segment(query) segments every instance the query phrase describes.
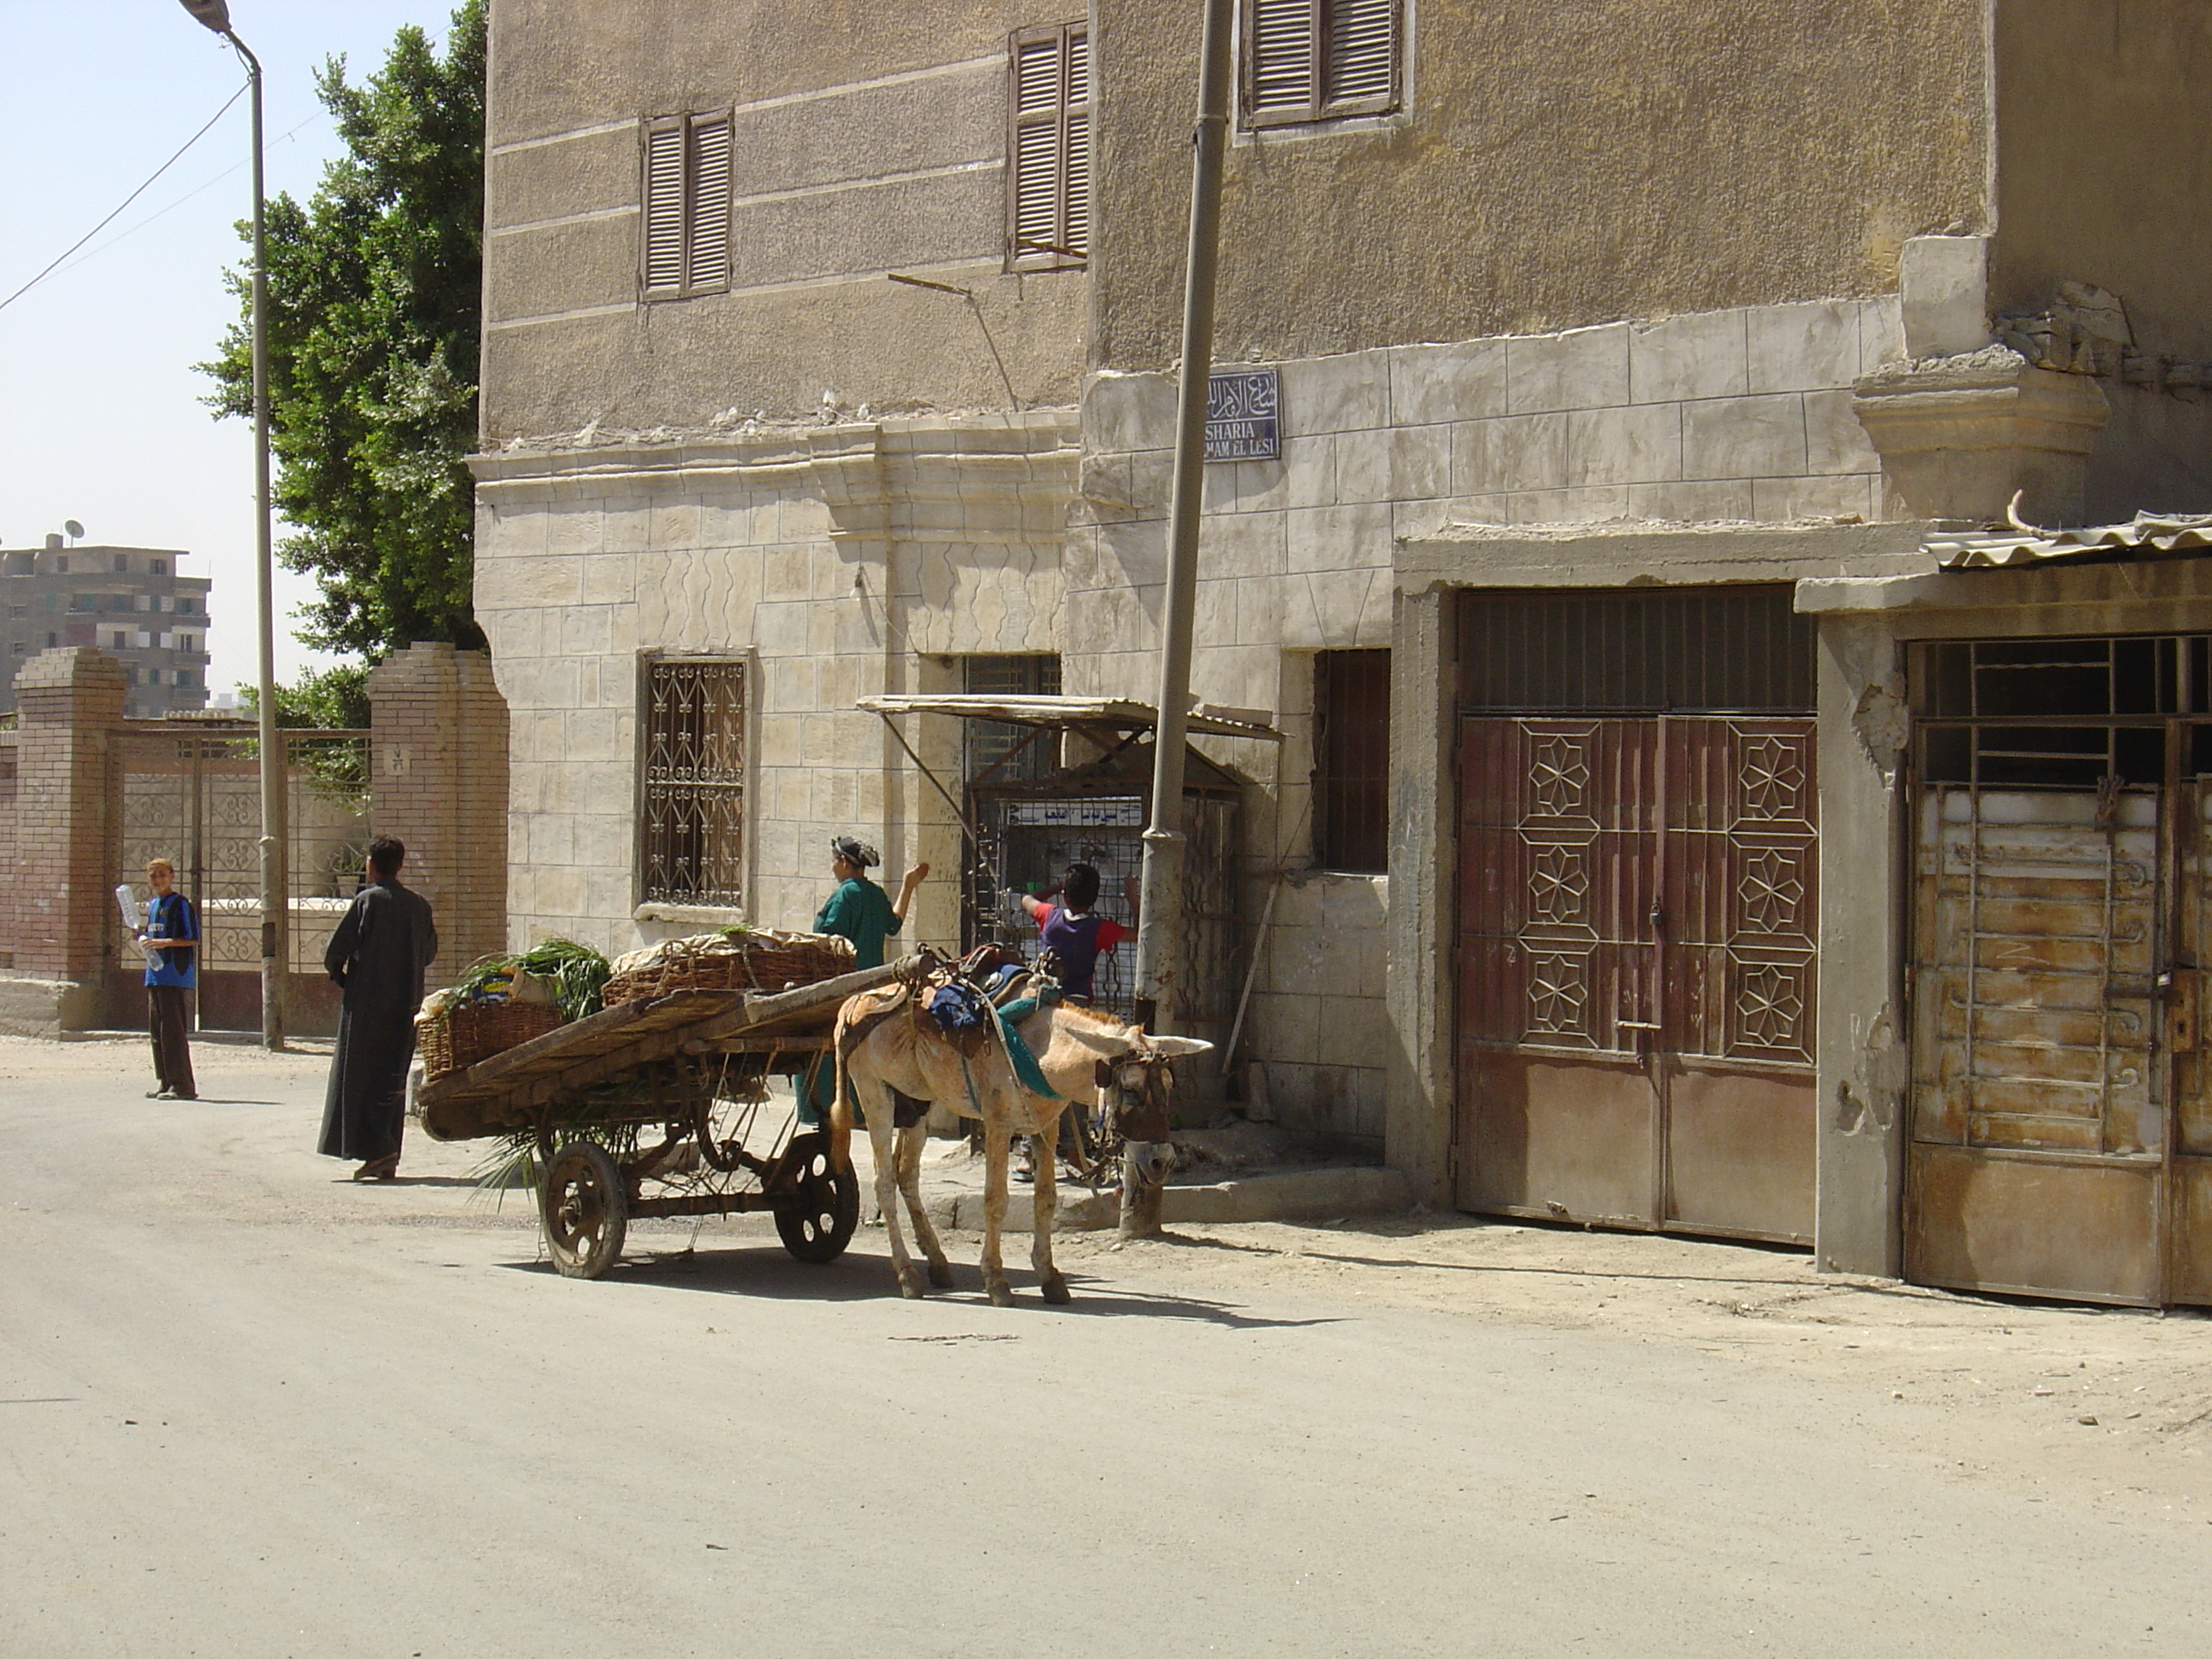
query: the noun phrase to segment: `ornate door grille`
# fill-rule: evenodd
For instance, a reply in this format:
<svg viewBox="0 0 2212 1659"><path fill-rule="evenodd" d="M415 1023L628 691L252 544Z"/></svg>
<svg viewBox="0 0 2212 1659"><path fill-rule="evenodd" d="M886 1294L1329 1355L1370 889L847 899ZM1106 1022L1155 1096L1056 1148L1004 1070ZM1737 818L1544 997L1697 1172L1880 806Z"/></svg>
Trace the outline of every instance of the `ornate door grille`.
<svg viewBox="0 0 2212 1659"><path fill-rule="evenodd" d="M1814 722L1805 719L1662 716L1598 720L1468 719L1462 724L1460 933L1462 1196L1476 1209L1798 1241L1809 1237L1813 1171L1812 1073L1818 902Z"/></svg>
<svg viewBox="0 0 2212 1659"><path fill-rule="evenodd" d="M728 660L653 660L647 665L647 708L641 831L644 897L647 901L720 907L738 907L744 900L744 817L745 744L744 664Z"/></svg>

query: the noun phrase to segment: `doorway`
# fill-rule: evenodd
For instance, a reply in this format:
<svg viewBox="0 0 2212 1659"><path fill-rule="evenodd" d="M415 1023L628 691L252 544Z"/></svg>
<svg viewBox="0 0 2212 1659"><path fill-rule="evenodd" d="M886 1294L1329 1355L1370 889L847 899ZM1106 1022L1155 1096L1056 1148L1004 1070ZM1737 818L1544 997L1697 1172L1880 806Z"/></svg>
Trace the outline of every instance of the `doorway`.
<svg viewBox="0 0 2212 1659"><path fill-rule="evenodd" d="M2204 637L1939 641L1915 647L1913 1079L1905 1241L1907 1277L1932 1285L2144 1305L2212 1301L2212 1113L2199 1029L2208 926L2207 811L2212 811L2212 736Z"/></svg>
<svg viewBox="0 0 2212 1659"><path fill-rule="evenodd" d="M1810 1243L1815 1194L1813 1045L1817 994L1818 836L1811 627L1791 612L1787 586L1574 595L1468 595L1462 617L1462 699L1459 732L1456 1188L1461 1206L1484 1212Z"/></svg>

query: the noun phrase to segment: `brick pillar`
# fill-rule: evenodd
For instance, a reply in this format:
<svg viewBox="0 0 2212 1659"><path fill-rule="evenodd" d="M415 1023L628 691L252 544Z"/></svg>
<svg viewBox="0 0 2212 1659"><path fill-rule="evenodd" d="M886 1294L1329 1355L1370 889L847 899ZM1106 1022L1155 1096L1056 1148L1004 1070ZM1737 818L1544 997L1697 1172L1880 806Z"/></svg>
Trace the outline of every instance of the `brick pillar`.
<svg viewBox="0 0 2212 1659"><path fill-rule="evenodd" d="M95 1000L106 976L120 839L120 749L116 737L123 720L128 684L120 663L93 648L66 647L47 651L27 663L17 676L16 830L6 892L0 896L13 973L25 978L73 983Z"/></svg>
<svg viewBox="0 0 2212 1659"><path fill-rule="evenodd" d="M449 644L419 642L386 659L369 675L373 764L371 818L375 833L397 836L409 848L402 878L432 902L441 938L440 954L429 977L433 986L448 984L476 957L507 948L508 714L484 653L458 651Z"/></svg>

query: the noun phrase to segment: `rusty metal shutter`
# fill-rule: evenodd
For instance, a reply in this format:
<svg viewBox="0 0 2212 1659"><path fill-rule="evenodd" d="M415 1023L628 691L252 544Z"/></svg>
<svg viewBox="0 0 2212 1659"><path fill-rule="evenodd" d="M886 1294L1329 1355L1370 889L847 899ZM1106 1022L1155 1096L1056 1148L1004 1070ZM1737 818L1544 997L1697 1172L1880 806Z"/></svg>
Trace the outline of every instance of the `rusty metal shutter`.
<svg viewBox="0 0 2212 1659"><path fill-rule="evenodd" d="M685 131L680 121L655 121L647 130L645 146L642 273L644 288L648 294L680 294L684 284L685 258L684 214Z"/></svg>
<svg viewBox="0 0 2212 1659"><path fill-rule="evenodd" d="M1065 268L1081 264L1087 252L1090 230L1090 79L1087 30L1080 24L1020 31L1012 38L1010 61L1010 124L1008 153L1009 267L1027 270Z"/></svg>
<svg viewBox="0 0 2212 1659"><path fill-rule="evenodd" d="M1314 819L1316 864L1327 870L1379 874L1386 871L1389 750L1390 651L1370 649L1322 651L1316 656L1314 699L1315 726Z"/></svg>
<svg viewBox="0 0 2212 1659"><path fill-rule="evenodd" d="M1468 592L1462 598L1459 630L1460 706L1467 713L1706 713L1810 714L1814 699L1815 634L1813 618L1795 612L1788 583L1725 587Z"/></svg>
<svg viewBox="0 0 2212 1659"><path fill-rule="evenodd" d="M729 115L694 117L690 125L691 175L686 241L690 258L684 283L688 293L726 287L730 276L732 161L732 128Z"/></svg>

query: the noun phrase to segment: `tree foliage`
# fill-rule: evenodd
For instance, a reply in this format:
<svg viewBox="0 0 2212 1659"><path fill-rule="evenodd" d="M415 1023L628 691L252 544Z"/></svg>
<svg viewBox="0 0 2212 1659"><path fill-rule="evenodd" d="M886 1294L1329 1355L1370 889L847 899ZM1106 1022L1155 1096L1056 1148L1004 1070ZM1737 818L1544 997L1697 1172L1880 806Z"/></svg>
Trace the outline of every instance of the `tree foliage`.
<svg viewBox="0 0 2212 1659"><path fill-rule="evenodd" d="M441 56L418 27L400 28L381 70L356 85L342 56L327 60L316 82L346 149L305 205L281 194L266 206L270 402L276 507L295 528L278 549L285 567L316 577L321 597L304 608L299 637L314 646L374 661L418 640L482 647L471 603L474 490L465 459L476 441L480 301L485 11L483 0L463 0ZM220 387L208 400L222 416L251 417L250 265L228 273L245 311L206 369Z"/></svg>
<svg viewBox="0 0 2212 1659"><path fill-rule="evenodd" d="M366 729L371 723L371 708L367 684L368 666L359 663L341 663L326 668L305 670L293 685L276 685L276 724L283 728L325 729ZM258 685L245 683L239 687L241 708L248 717L258 714Z"/></svg>

